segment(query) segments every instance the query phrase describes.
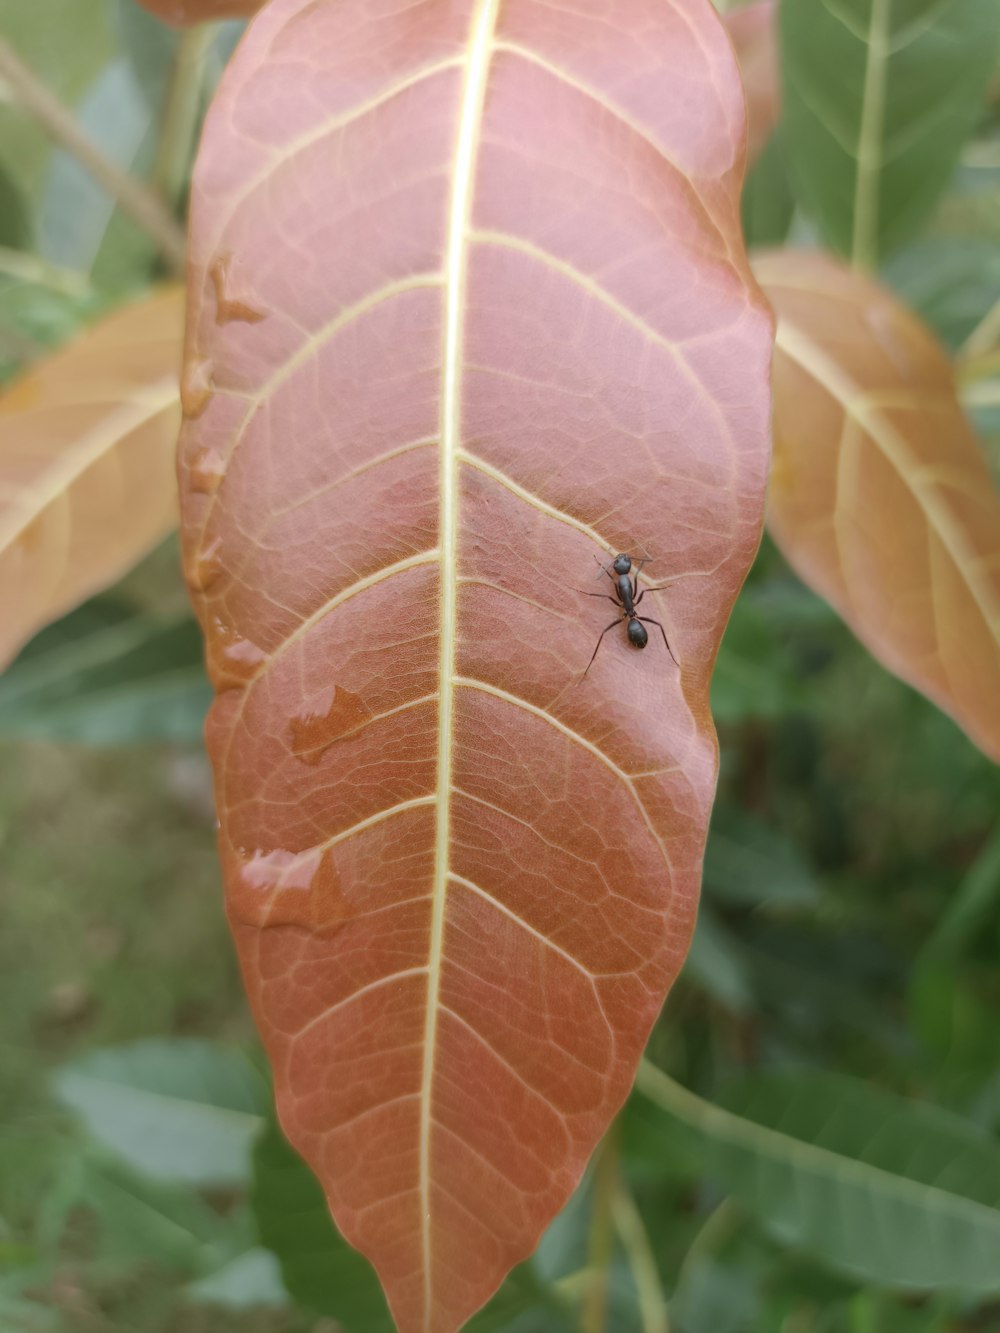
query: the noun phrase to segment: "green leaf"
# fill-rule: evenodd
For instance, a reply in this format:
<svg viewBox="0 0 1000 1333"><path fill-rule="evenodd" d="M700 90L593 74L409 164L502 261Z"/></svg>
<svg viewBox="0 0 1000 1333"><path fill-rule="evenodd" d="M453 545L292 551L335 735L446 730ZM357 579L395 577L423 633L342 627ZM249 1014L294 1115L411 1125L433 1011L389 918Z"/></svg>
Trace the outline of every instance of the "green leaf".
<svg viewBox="0 0 1000 1333"><path fill-rule="evenodd" d="M734 939L704 903L700 908L695 932L684 968L684 977L692 981L721 1005L735 1013L741 1014L753 1010L753 997L749 974Z"/></svg>
<svg viewBox="0 0 1000 1333"><path fill-rule="evenodd" d="M338 1319L350 1333L393 1333L394 1327L378 1280L368 1261L342 1239L334 1227L321 1186L284 1138L276 1124L271 1120L254 1150L253 1205L262 1241L279 1259L284 1284L294 1300L312 1311Z"/></svg>
<svg viewBox="0 0 1000 1333"><path fill-rule="evenodd" d="M31 225L27 203L21 190L8 171L0 167L0 245L18 250L28 248L31 235Z"/></svg>
<svg viewBox="0 0 1000 1333"><path fill-rule="evenodd" d="M184 1292L193 1303L215 1305L234 1310L268 1307L279 1308L289 1304L288 1297L281 1280L280 1267L276 1258L270 1251L259 1247L254 1247L233 1259L215 1272L189 1285Z"/></svg>
<svg viewBox="0 0 1000 1333"><path fill-rule="evenodd" d="M37 224L40 254L51 262L87 273L93 268L116 209L116 202L71 153L61 149L54 153L41 199ZM141 152L153 132L154 115L128 61L118 58L104 69L76 109L76 119L105 155L125 170L134 171ZM105 275L126 286L128 276L139 271L140 261L152 255L152 243L129 222L126 245L119 245L113 274Z"/></svg>
<svg viewBox="0 0 1000 1333"><path fill-rule="evenodd" d="M45 0L41 3L27 3L23 0L0 0L0 33L44 85L64 102L75 103L106 63L114 48L103 0ZM34 199L51 155L51 141L35 119L26 115L13 98L0 99L0 158L29 198Z"/></svg>
<svg viewBox="0 0 1000 1333"><path fill-rule="evenodd" d="M920 959L911 973L908 998L911 1026L925 1047L928 1057L925 1063L938 1099L964 1111L979 1125L989 1124L983 1119L984 1099L989 1100L1000 1059L1000 1033L996 1024L994 968L984 969L979 986L972 968L958 971L946 960Z"/></svg>
<svg viewBox="0 0 1000 1333"><path fill-rule="evenodd" d="M531 1263L524 1263L513 1269L499 1291L483 1310L473 1317L465 1327L465 1333L576 1333L578 1324L571 1311L562 1306L551 1291L541 1281ZM620 1333L628 1333L623 1327Z"/></svg>
<svg viewBox="0 0 1000 1333"><path fill-rule="evenodd" d="M187 613L164 620L106 598L89 603L38 635L0 678L0 735L109 745L149 740L199 741L211 692L204 673L201 635L195 621Z"/></svg>
<svg viewBox="0 0 1000 1333"><path fill-rule="evenodd" d="M960 956L969 940L984 923L995 918L997 904L1000 899L1000 824L998 824L961 880L933 933L924 946L923 955L925 959L950 960Z"/></svg>
<svg viewBox="0 0 1000 1333"><path fill-rule="evenodd" d="M948 185L962 149L983 110L1000 43L996 0L782 0L780 13L785 141L798 198L816 217L833 246L865 267L875 267L879 257L911 238L926 221Z"/></svg>
<svg viewBox="0 0 1000 1333"><path fill-rule="evenodd" d="M726 1099L728 1107L713 1106L687 1091L646 1062L640 1069L639 1088L662 1108L698 1130L707 1145L706 1173L733 1193L758 1222L782 1243L806 1250L832 1268L876 1285L919 1291L939 1289L983 1297L1000 1291L1000 1146L963 1120L940 1110L846 1078L811 1072L765 1074L747 1080Z"/></svg>
<svg viewBox="0 0 1000 1333"><path fill-rule="evenodd" d="M803 697L800 674L779 642L766 612L744 593L737 601L719 653L711 687L712 711L718 723L741 722L749 718L779 718L786 714Z"/></svg>
<svg viewBox="0 0 1000 1333"><path fill-rule="evenodd" d="M55 1075L55 1089L61 1100L83 1118L91 1135L135 1168L153 1177L202 1185L238 1185L250 1179L250 1148L262 1125L267 1102L267 1088L243 1054L205 1041L178 1038L144 1041L98 1051L62 1067Z"/></svg>
<svg viewBox="0 0 1000 1333"><path fill-rule="evenodd" d="M177 30L160 21L133 0L113 0L111 18L124 53L132 67L138 87L155 115L161 112L178 43Z"/></svg>
<svg viewBox="0 0 1000 1333"><path fill-rule="evenodd" d="M971 236L941 236L922 240L894 255L884 268L882 276L925 320L951 350L956 351L1000 300L1000 241Z"/></svg>
<svg viewBox="0 0 1000 1333"><path fill-rule="evenodd" d="M746 1329L759 1328L760 1293L754 1275L742 1269L718 1262L710 1255L702 1256L696 1255L690 1263L685 1263L681 1280L670 1304L671 1316L686 1333L744 1333Z"/></svg>
<svg viewBox="0 0 1000 1333"><path fill-rule="evenodd" d="M100 1225L99 1257L104 1263L124 1266L151 1262L193 1276L215 1271L247 1244L246 1226L217 1215L191 1190L143 1178L113 1160L94 1160L88 1163L85 1193L81 1201L96 1217Z"/></svg>
<svg viewBox="0 0 1000 1333"><path fill-rule="evenodd" d="M798 909L815 907L820 901L820 886L811 869L787 837L732 805L718 804L713 814L705 856L704 869L705 886L711 893L728 902L747 905Z"/></svg>
<svg viewBox="0 0 1000 1333"><path fill-rule="evenodd" d="M745 239L749 248L781 245L788 236L795 208L795 200L789 177L787 158L780 126L772 135L746 180L741 205Z"/></svg>

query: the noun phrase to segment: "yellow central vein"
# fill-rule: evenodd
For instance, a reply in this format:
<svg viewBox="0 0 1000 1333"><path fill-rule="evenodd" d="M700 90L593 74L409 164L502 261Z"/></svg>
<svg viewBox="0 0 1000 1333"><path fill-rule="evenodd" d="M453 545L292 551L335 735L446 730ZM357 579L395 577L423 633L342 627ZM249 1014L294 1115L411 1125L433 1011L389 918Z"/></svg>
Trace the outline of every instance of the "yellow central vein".
<svg viewBox="0 0 1000 1333"><path fill-rule="evenodd" d="M471 214L475 162L499 0L479 0L470 29L450 201L445 272L445 305L441 421L441 483L440 524L441 620L439 680L439 738L435 864L420 1105L419 1174L424 1280L424 1329L430 1331L433 1307L431 1255L430 1162L431 1109L439 1004L449 858L452 730L455 664L458 507L458 455L461 444L461 365L463 350L463 311L467 256L467 235Z"/></svg>

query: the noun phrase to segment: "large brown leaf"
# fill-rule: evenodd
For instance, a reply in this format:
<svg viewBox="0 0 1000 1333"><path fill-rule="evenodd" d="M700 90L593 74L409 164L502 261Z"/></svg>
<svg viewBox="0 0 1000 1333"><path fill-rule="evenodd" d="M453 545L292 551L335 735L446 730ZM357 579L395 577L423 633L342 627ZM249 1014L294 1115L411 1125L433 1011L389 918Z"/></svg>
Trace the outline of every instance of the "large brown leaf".
<svg viewBox="0 0 1000 1333"><path fill-rule="evenodd" d="M951 714L989 755L1000 759L1000 504L982 450L958 404L949 357L918 318L882 287L828 256L786 251L759 255L753 267L779 315L774 372L774 467L769 497L769 525L785 554L804 580L832 604L876 657Z"/></svg>
<svg viewBox="0 0 1000 1333"><path fill-rule="evenodd" d="M178 383L183 315L183 289L170 287L108 317L35 368L2 396L0 407L0 668L36 630L123 575L177 523L174 453L179 418Z"/></svg>
<svg viewBox="0 0 1000 1333"><path fill-rule="evenodd" d="M274 1066L282 1125L322 1178L339 1228L376 1263L401 1330L455 1330L538 1240L627 1091L650 1027L688 948L717 761L706 686L723 627L758 540L768 451L770 317L746 267L737 221L745 136L743 98L731 50L708 0L569 0L421 0L406 7L277 0L258 16L227 73L209 120L193 189L193 258L182 458L186 558L218 694L209 722L230 914L251 999ZM586 679L582 673L613 608L580 592L612 591L594 563L617 549L654 552L653 572L676 584L642 603L666 626L681 674L655 629L643 654L615 626Z"/></svg>

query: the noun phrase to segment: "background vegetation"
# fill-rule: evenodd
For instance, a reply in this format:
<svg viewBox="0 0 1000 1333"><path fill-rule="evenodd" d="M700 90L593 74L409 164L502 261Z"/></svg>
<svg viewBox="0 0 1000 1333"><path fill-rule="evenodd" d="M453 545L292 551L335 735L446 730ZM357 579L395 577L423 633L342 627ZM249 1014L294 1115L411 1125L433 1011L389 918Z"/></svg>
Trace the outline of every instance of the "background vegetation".
<svg viewBox="0 0 1000 1333"><path fill-rule="evenodd" d="M723 759L696 946L654 1036L649 1057L676 1082L648 1070L575 1199L473 1328L664 1333L922 1333L1000 1329L1000 972L996 969L1000 883L1000 772L935 708L884 672L766 541L723 645L713 691ZM367 1333L391 1327L370 1269L336 1239L317 1188L268 1122L269 1096L223 919L209 781L198 735L207 693L172 540L117 586L40 634L0 682L0 1065L0 1326L20 1330L270 1330L336 1327ZM240 28L229 23L177 37L127 0L0 0L0 34L108 156L181 208L194 124ZM30 114L9 102L0 109L0 367L6 379L166 272L163 242L132 221ZM1000 297L1000 112L978 112L957 172L948 172L915 238L881 245L883 274L955 350L982 326ZM815 184L788 173L784 128L765 151L746 195L747 234L753 243L816 239ZM1000 457L1000 380L979 373L962 388L995 466Z"/></svg>

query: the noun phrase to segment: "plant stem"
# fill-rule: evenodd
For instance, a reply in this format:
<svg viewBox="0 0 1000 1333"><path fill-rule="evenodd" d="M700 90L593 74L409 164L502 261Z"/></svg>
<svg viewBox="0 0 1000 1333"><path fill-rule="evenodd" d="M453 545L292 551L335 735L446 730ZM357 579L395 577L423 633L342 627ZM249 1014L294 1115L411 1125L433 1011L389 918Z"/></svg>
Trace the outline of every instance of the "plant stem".
<svg viewBox="0 0 1000 1333"><path fill-rule="evenodd" d="M588 1269L592 1275L586 1291L581 1319L581 1333L605 1333L607 1315L609 1272L613 1251L614 1236L612 1215L614 1200L618 1185L619 1143L617 1124L613 1122L600 1146L595 1167L594 1192L588 1248Z"/></svg>
<svg viewBox="0 0 1000 1333"><path fill-rule="evenodd" d="M153 237L174 271L183 271L186 249L183 229L176 223L155 192L144 183L123 170L107 156L77 124L72 114L19 58L7 42L0 39L0 77L6 81L24 110L36 120L48 134L82 163L136 224Z"/></svg>
<svg viewBox="0 0 1000 1333"><path fill-rule="evenodd" d="M612 1203L613 1220L631 1269L636 1289L643 1333L670 1333L668 1307L648 1234L639 1211L631 1194L619 1179Z"/></svg>
<svg viewBox="0 0 1000 1333"><path fill-rule="evenodd" d="M204 23L181 30L164 104L162 125L152 177L153 187L174 214L181 202L194 146L202 100L202 88L205 63L219 25Z"/></svg>

